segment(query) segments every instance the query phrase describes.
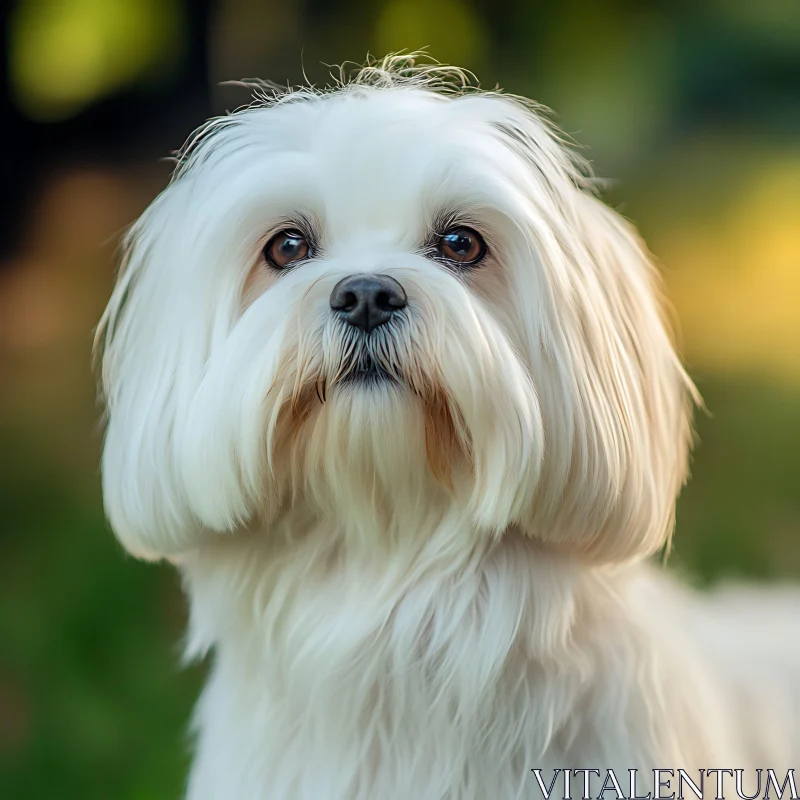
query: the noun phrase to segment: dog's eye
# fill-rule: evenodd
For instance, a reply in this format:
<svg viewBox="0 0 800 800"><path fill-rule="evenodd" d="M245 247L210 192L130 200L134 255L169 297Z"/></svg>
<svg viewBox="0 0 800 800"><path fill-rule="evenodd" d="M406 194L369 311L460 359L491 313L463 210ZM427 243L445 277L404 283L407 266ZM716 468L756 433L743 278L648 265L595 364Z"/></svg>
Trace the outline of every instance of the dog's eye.
<svg viewBox="0 0 800 800"><path fill-rule="evenodd" d="M307 258L311 251L308 241L303 234L295 230L284 230L274 235L267 243L263 251L266 260L271 266L281 270Z"/></svg>
<svg viewBox="0 0 800 800"><path fill-rule="evenodd" d="M482 237L473 229L463 226L450 228L438 241L437 248L440 254L449 261L465 265L476 264L486 253L486 245Z"/></svg>

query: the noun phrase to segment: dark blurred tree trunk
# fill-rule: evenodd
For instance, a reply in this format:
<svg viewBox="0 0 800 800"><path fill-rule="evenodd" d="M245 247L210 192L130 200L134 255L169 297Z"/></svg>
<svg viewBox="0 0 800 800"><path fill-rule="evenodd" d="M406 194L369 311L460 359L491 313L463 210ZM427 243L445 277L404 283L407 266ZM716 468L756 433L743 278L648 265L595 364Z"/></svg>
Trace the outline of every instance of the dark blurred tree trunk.
<svg viewBox="0 0 800 800"><path fill-rule="evenodd" d="M14 0L2 0L0 7L0 25L2 29L2 46L0 50L2 81L0 88L0 123L4 132L3 141L0 147L0 184L2 188L2 201L0 213L0 265L10 255L18 242L20 228L29 206L32 188L32 176L28 173L32 139L36 134L36 127L21 114L13 101L11 92L10 33L9 21L15 4Z"/></svg>

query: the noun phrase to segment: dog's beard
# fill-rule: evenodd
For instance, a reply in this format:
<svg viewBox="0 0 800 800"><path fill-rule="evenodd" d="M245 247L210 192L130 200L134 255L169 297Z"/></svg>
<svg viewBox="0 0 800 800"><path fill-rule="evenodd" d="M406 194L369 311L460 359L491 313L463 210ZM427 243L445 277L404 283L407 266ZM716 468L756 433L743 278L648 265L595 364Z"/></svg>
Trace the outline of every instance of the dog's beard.
<svg viewBox="0 0 800 800"><path fill-rule="evenodd" d="M401 506L405 514L424 500L428 507L432 496L445 491L450 496L471 476L471 437L457 403L435 370L435 360L415 345L407 320L396 318L368 334L333 318L318 336L302 339L287 355L283 368L292 386L277 422L278 462L291 464L291 485L296 494L298 487L319 506L327 510L333 505L345 510L349 522L359 515L359 508L367 518L396 516Z"/></svg>

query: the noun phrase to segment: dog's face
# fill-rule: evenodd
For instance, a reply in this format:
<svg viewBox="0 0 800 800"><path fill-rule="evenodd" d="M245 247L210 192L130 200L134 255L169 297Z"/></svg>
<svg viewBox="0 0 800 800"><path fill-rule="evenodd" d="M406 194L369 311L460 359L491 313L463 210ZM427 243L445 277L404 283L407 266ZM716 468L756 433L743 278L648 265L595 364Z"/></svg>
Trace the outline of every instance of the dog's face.
<svg viewBox="0 0 800 800"><path fill-rule="evenodd" d="M129 236L126 261L103 323L103 378L109 413L103 468L106 507L118 536L135 554L175 554L197 545L203 529L227 530L272 520L283 509L300 506L369 538L394 528L420 526L425 515L456 515L475 534L497 535L513 525L540 539L603 560L653 552L669 533L675 496L684 477L689 430L687 393L690 388L665 331L646 254L625 223L582 187L581 167L540 119L518 102L492 94L441 95L421 83L380 72L379 78L323 95L297 94L217 120L201 130L181 160L175 179L145 213Z"/></svg>

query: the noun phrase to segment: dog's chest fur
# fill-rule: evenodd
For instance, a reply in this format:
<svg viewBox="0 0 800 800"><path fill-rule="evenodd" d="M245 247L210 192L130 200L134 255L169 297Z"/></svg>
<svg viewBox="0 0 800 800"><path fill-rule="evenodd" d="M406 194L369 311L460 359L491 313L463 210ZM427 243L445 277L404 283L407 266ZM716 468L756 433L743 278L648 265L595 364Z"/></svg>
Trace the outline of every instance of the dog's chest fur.
<svg viewBox="0 0 800 800"><path fill-rule="evenodd" d="M349 562L331 542L331 532L319 528L281 551L267 545L264 537L232 538L199 551L183 564L192 603L191 652L215 651L212 675L197 710L198 752L188 794L192 800L223 797L250 798L522 798L534 792L532 767L548 770L578 763L624 769L650 764L661 745L654 741L656 726L628 724L651 714L642 702L643 691L620 666L631 659L623 651L640 646L635 634L606 619L619 611L615 602L586 584L588 575L514 537L492 549L453 555L446 531L433 531L411 568L400 551L387 560ZM620 652L598 634L610 629L618 631Z"/></svg>

